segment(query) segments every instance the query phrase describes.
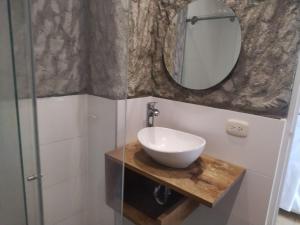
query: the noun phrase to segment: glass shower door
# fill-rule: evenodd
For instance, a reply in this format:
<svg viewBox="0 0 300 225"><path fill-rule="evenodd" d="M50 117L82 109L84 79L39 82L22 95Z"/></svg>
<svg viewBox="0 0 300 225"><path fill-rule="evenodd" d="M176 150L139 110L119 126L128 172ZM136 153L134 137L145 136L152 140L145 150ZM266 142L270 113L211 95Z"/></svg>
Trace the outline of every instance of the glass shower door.
<svg viewBox="0 0 300 225"><path fill-rule="evenodd" d="M26 17L28 6L26 1L8 1L4 0L0 2L0 110L0 214L0 225L42 225L42 214L40 184L40 180L33 177L39 173L36 131L35 127L36 121L35 117L33 79L31 69L31 51L28 24Z"/></svg>
<svg viewBox="0 0 300 225"><path fill-rule="evenodd" d="M15 225L23 225L27 224L25 198L25 192L23 180L22 162L18 124L17 111L15 95L15 88L14 79L10 38L7 5L7 1L0 1L0 42L1 46L0 57L0 176L1 180L0 187L0 224Z"/></svg>

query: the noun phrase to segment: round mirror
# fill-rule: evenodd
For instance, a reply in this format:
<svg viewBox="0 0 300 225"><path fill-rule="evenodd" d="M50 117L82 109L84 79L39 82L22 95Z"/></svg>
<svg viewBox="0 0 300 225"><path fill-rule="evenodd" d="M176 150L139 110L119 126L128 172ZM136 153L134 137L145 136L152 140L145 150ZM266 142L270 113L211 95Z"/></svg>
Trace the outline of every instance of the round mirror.
<svg viewBox="0 0 300 225"><path fill-rule="evenodd" d="M238 19L232 9L225 5L224 1L218 0L197 0L191 2L184 8L179 11L172 21L167 32L164 45L164 63L170 75L177 83L186 88L198 90L206 89L216 85L224 80L230 73L234 67L238 59L241 47L241 29Z"/></svg>

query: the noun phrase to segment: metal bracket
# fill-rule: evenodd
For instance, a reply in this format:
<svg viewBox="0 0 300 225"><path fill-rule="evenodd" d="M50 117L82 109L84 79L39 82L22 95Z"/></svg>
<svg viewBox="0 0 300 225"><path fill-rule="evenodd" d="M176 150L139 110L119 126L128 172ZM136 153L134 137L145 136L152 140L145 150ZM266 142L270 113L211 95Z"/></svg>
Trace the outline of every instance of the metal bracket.
<svg viewBox="0 0 300 225"><path fill-rule="evenodd" d="M26 180L31 182L32 181L41 179L43 176L41 175L31 175L33 176L28 176L26 179Z"/></svg>

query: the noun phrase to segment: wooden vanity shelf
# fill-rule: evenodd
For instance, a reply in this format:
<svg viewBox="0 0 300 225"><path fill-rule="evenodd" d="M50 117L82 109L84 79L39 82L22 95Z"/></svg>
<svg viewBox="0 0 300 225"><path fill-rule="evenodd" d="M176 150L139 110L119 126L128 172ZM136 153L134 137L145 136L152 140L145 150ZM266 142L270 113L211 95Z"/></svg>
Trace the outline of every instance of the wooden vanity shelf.
<svg viewBox="0 0 300 225"><path fill-rule="evenodd" d="M166 167L155 162L143 151L141 145L136 142L126 146L124 157L125 172L124 191L124 216L133 222L138 225L178 225L201 204L210 207L214 207L237 182L241 180L246 171L244 168L232 164L212 157L204 154L195 162L186 169L177 169ZM107 186L106 190L107 200L107 204L116 210L116 204L113 203L113 196L115 195L114 188L118 184L114 184L112 173L115 167L121 168L123 161L123 152L119 149L106 153L106 182ZM161 207L153 201L153 190L159 183L172 189L172 200L166 207Z"/></svg>

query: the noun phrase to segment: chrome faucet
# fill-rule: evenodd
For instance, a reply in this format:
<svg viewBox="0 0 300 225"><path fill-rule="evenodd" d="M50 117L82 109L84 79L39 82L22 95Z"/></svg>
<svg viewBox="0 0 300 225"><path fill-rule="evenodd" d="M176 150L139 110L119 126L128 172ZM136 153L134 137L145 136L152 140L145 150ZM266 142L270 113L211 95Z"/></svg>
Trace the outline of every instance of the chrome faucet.
<svg viewBox="0 0 300 225"><path fill-rule="evenodd" d="M157 103L158 102L149 102L147 105L147 127L153 127L154 125L154 118L159 115L160 112L159 111L155 106Z"/></svg>

